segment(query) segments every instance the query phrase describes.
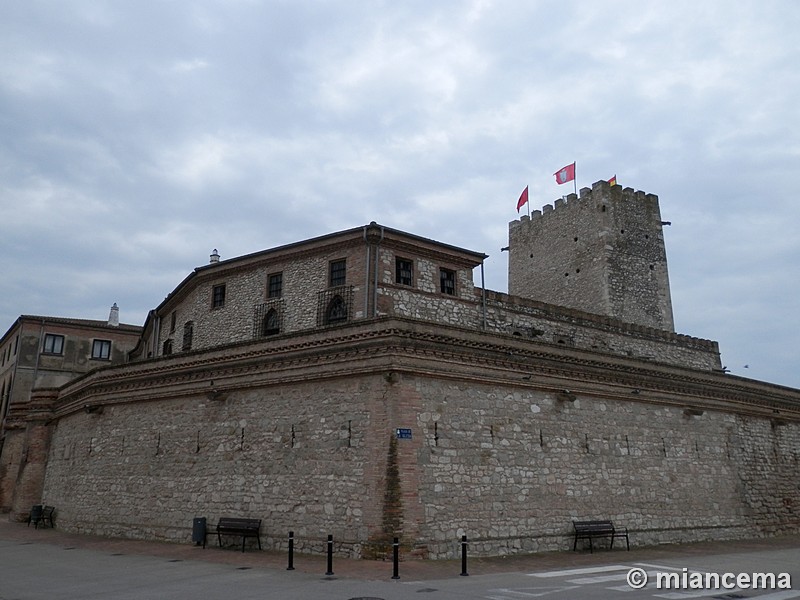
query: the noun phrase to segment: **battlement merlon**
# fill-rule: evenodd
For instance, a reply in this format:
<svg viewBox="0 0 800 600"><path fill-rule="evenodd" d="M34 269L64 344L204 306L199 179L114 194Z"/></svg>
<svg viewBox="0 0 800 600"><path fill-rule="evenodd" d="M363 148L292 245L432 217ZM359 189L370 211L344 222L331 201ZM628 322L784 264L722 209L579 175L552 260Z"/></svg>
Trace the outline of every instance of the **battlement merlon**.
<svg viewBox="0 0 800 600"><path fill-rule="evenodd" d="M553 204L546 204L539 210L532 210L530 216L524 215L509 223L509 228L515 228L523 224L533 222L552 214L562 214L570 210L575 210L582 206L593 206L614 201L647 203L653 208L659 208L659 199L657 195L648 193L628 187L624 188L618 185L611 186L606 180L601 180L594 183L591 188L585 187L580 189L578 195L571 193L561 198L554 200Z"/></svg>

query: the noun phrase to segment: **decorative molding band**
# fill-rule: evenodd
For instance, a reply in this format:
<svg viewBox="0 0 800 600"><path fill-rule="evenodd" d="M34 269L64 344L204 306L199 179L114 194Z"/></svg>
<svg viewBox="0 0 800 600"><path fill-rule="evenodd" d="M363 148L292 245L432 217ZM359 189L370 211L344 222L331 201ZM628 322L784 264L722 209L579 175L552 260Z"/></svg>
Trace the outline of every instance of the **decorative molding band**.
<svg viewBox="0 0 800 600"><path fill-rule="evenodd" d="M383 318L327 330L245 343L94 371L61 389L55 407L56 418L78 410L89 402L114 403L206 394L210 382L227 391L381 372L388 369L409 374L492 384L551 389L568 387L586 395L679 406L686 406L748 414L779 414L783 419L800 420L800 392L718 373L687 369L538 342L410 320Z"/></svg>

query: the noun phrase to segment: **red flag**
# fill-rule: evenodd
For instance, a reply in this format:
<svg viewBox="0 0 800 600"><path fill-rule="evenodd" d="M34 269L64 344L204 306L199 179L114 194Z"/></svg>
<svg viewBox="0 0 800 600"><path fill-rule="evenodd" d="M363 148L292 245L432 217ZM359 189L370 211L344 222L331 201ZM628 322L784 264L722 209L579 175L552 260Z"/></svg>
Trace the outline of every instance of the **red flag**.
<svg viewBox="0 0 800 600"><path fill-rule="evenodd" d="M562 184L571 181L575 180L575 167L576 163L574 161L573 163L564 167L555 173L554 174L557 184Z"/></svg>
<svg viewBox="0 0 800 600"><path fill-rule="evenodd" d="M608 182L610 186L614 186L617 185L616 175L615 175L610 179L609 178Z"/></svg>
<svg viewBox="0 0 800 600"><path fill-rule="evenodd" d="M526 186L526 187L523 191L518 201L517 206L517 211L519 212L521 207L528 203L528 186Z"/></svg>

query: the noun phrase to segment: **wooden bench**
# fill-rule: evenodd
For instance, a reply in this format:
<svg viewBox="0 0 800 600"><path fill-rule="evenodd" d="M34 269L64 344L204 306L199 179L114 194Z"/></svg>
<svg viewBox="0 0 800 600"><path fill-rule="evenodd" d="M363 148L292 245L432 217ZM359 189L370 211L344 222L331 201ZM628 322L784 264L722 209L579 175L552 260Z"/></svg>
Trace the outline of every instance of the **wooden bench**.
<svg viewBox="0 0 800 600"><path fill-rule="evenodd" d="M573 521L575 532L573 550L577 549L578 540L588 540L591 554L593 551L593 538L610 538L611 541L610 546L613 550L614 538L625 538L627 549L630 551L628 533L627 528L618 528L613 525L612 521L608 520L595 520L591 521Z"/></svg>
<svg viewBox="0 0 800 600"><path fill-rule="evenodd" d="M241 536L242 540L242 552L245 552L245 542L247 537L253 537L257 539L259 551L262 549L260 539L260 535L261 519L242 518L220 517L216 530L218 535L219 546L222 547L222 535L230 535Z"/></svg>
<svg viewBox="0 0 800 600"><path fill-rule="evenodd" d="M44 526L54 527L53 516L55 508L53 506L45 505L46 506L38 505L33 505L27 522L29 526L32 521L37 529L40 523Z"/></svg>

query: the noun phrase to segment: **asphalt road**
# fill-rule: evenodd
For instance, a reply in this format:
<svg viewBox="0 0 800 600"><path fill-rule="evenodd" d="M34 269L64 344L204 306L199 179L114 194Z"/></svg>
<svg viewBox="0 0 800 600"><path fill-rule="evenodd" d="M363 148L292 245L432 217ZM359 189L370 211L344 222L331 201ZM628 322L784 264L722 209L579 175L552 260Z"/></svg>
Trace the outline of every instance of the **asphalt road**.
<svg viewBox="0 0 800 600"><path fill-rule="evenodd" d="M783 600L800 599L800 538L772 546L763 540L754 548L722 544L703 547L673 547L666 554L660 549L632 551L606 551L583 557L570 552L551 555L544 561L533 557L504 563L476 562L479 572L463 577L453 570L453 563L442 563L440 573L434 565L420 578L413 577L421 571L402 564L401 569L414 572L392 581L390 568L369 568L362 572L356 562L348 566L349 575L324 576L324 571L312 572L317 567L288 571L282 566L258 563L258 553L241 554L232 550L198 550L193 554L183 545L162 545L156 553L142 552L142 543L132 542L83 544L26 530L23 535L0 536L0 600L43 600L254 599L409 600L522 600L538 598L545 600L586 600L661 598L680 600L693 598ZM752 589L743 586L712 589L688 587L707 575L770 573L775 575L775 589ZM650 580L644 589L633 589L625 579L633 569L647 574ZM673 587L657 587L659 574L671 574ZM787 576L792 589L777 587L787 583ZM665 575L660 583L671 582Z"/></svg>

